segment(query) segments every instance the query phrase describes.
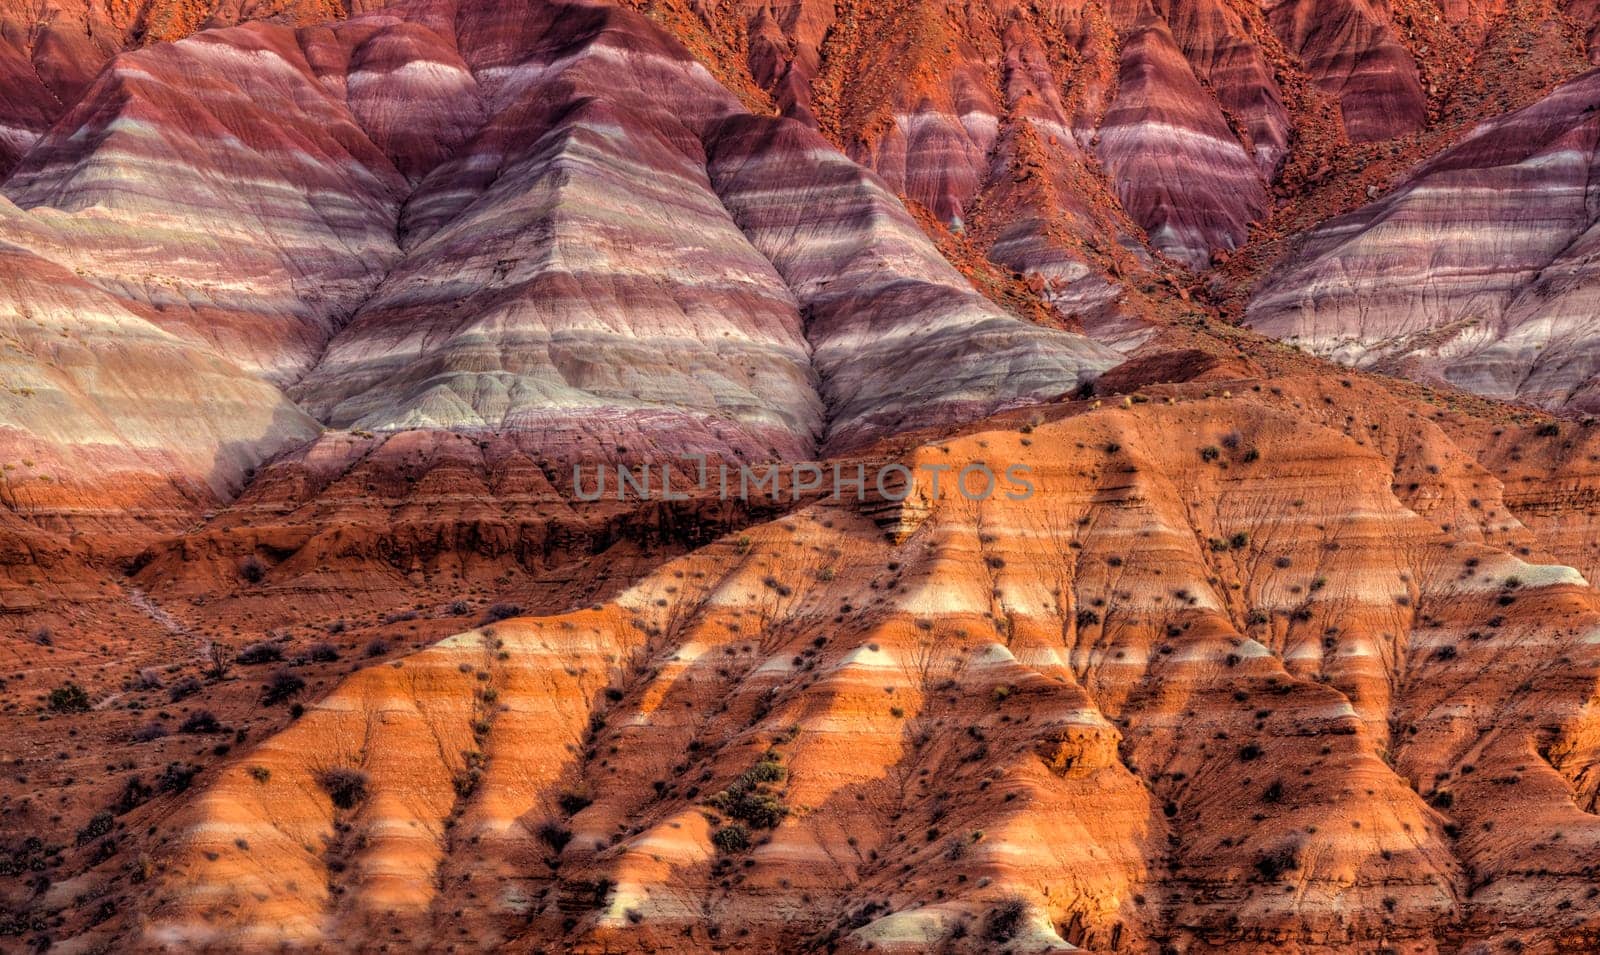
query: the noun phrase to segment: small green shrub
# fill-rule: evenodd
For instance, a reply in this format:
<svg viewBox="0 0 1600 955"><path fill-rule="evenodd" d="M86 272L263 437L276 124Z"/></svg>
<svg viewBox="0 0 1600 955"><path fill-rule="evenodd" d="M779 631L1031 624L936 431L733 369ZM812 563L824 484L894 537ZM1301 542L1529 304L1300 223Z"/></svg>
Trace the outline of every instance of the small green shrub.
<svg viewBox="0 0 1600 955"><path fill-rule="evenodd" d="M738 822L734 822L719 828L712 834L712 842L719 851L728 854L738 853L749 849L751 845L750 832L746 826Z"/></svg>
<svg viewBox="0 0 1600 955"><path fill-rule="evenodd" d="M88 692L74 682L69 682L62 686L54 689L49 693L48 704L50 711L60 713L79 713L86 712L92 707Z"/></svg>

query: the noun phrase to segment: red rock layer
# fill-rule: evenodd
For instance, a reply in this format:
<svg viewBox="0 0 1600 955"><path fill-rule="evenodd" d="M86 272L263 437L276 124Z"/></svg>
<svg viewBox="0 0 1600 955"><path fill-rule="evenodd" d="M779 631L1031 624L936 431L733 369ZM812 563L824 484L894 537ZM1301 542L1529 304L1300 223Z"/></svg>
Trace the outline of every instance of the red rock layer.
<svg viewBox="0 0 1600 955"><path fill-rule="evenodd" d="M901 509L820 504L678 560L603 607L559 617L505 621L354 676L291 728L240 758L165 828L139 921L145 946L266 947L282 944L549 947L586 951L815 948L987 951L1002 940L1103 950L1346 951L1387 945L1426 949L1476 944L1590 945L1598 927L1587 889L1600 834L1583 795L1592 739L1585 705L1600 674L1600 605L1575 569L1530 562L1425 520L1395 497L1392 441L1418 425L1375 419L1375 432L1321 409L1322 385L1302 382L1232 397L1166 399L1017 430L979 432L915 451L910 464L1012 459L1034 467L1028 501L921 498ZM884 541L884 520L909 534Z"/></svg>
<svg viewBox="0 0 1600 955"><path fill-rule="evenodd" d="M63 527L80 500L111 481L195 502L232 494L244 470L310 436L311 423L272 386L287 386L301 406L333 427L540 431L553 449L629 447L787 459L1070 392L1116 357L1083 337L1019 321L984 298L948 263L882 183L797 125L749 114L673 41L636 14L605 5L421 3L324 26L247 25L118 56L52 130L31 147L3 185L13 237L36 258L15 257L10 316L27 348L9 353L17 384L5 397L0 458L38 471L11 499ZM55 342L87 321L87 353L117 354L118 377L56 359ZM76 291L86 304L70 320L53 299ZM70 472L75 491L48 483Z"/></svg>
<svg viewBox="0 0 1600 955"><path fill-rule="evenodd" d="M1346 2L1276 3L1260 9L1210 0L1045 4L773 4L752 0L736 4L644 3L731 83L744 78L782 112L820 128L902 193L954 228L972 233L982 249L1012 267L1059 279L1062 270L1081 274L1062 307L1094 319L1134 308L1080 277L1115 280L1121 267L1095 244L1148 243L1184 265L1199 267L1244 243L1297 137L1307 155L1418 132L1430 121L1430 107L1481 80L1470 69L1475 56L1498 49L1523 17L1546 16L1553 30L1590 27L1587 11L1470 10L1449 5ZM1031 223L1005 198L1018 177L1037 177L1028 205L1039 204Z"/></svg>
<svg viewBox="0 0 1600 955"><path fill-rule="evenodd" d="M1017 322L981 298L946 262L881 184L801 127L749 114L673 43L629 13L600 6L550 4L510 13L498 7L462 7L455 18L460 47L479 86L490 120L411 194L400 226L405 254L292 394L331 425L365 428L460 427L545 431L558 444L567 430L589 435L602 447L641 437L647 445L769 459L806 457L820 440L836 448L890 431L978 413L1005 403L1059 395L1113 359L1088 341Z"/></svg>
<svg viewBox="0 0 1600 955"><path fill-rule="evenodd" d="M53 0L47 3L17 3L0 10L0 176L9 170L40 135L80 98L105 63L121 51L148 43L174 41L203 29L262 19L316 21L343 16L348 8L335 0L294 0L284 3L193 0L139 0L135 2L108 2L104 0Z"/></svg>

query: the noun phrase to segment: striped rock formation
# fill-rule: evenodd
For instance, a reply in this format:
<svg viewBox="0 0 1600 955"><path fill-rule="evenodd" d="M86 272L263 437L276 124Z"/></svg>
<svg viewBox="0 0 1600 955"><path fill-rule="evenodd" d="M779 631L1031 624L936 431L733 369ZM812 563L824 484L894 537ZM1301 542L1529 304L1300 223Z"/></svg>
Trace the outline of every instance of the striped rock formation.
<svg viewBox="0 0 1600 955"><path fill-rule="evenodd" d="M1462 453L1439 427L1399 413L1349 421L1321 382L1304 379L1238 398L1188 396L944 441L909 454L908 465L1012 461L1030 465L1031 498L1013 481L982 502L922 489L909 537L891 544L857 503L820 503L677 560L607 604L567 615L497 622L354 675L285 731L237 758L163 827L134 922L143 947L230 950L288 945L603 951L784 950L992 951L1008 942L1025 950L1337 951L1593 944L1600 921L1589 887L1600 850L1594 815L1592 687L1600 673L1600 603L1576 569L1529 560L1424 517L1394 495L1417 438L1447 458ZM1465 489L1470 468L1427 472Z"/></svg>
<svg viewBox="0 0 1600 955"><path fill-rule="evenodd" d="M1600 126L1592 107L1600 93L1600 74L1590 73L1565 85L1532 106L1480 126L1461 143L1424 164L1382 199L1314 229L1252 299L1246 320L1256 328L1342 362L1439 379L1482 394L1555 408L1600 409L1594 378L1600 367L1600 326L1594 318L1595 148Z"/></svg>
<svg viewBox="0 0 1600 955"><path fill-rule="evenodd" d="M1600 740L1592 711L1600 670L1600 430L1329 364L1219 322L1246 292L1219 286L1293 250L1250 307L1257 328L1349 361L1561 407L1588 408L1594 74L1466 135L1471 121L1524 103L1585 68L1596 12L1586 3L1106 2L414 0L385 4L46 1L0 11L0 722L0 946L75 951L791 951L1574 952L1600 949ZM585 500L573 469L651 463L690 452L716 463L904 463L925 477L910 500L718 499ZM1452 142L1379 201L1288 242L1304 229ZM956 476L979 462L1004 477L979 501L958 493Z"/></svg>
<svg viewBox="0 0 1600 955"><path fill-rule="evenodd" d="M291 0L285 3L223 2L216 0L138 0L124 3L107 0L50 0L44 3L13 3L0 10L0 175L4 174L70 106L79 99L104 65L118 53L149 43L173 41L203 29L262 19L314 22L344 15L349 5L333 0Z"/></svg>
<svg viewBox="0 0 1600 955"><path fill-rule="evenodd" d="M980 297L937 251L884 186L797 124L750 115L694 61L642 21L613 7L548 4L516 12L516 42L504 40L506 14L489 7L457 16L466 55L491 119L411 194L400 227L404 255L292 394L332 425L365 428L460 427L581 432L600 446L631 436L630 414L649 445L677 433L684 449L791 460L881 434L1070 391L1085 375L1113 364L1114 354L1081 338L1020 323Z"/></svg>
<svg viewBox="0 0 1600 955"><path fill-rule="evenodd" d="M1206 0L1170 2L848 4L743 2L738 4L644 3L735 88L825 132L905 195L1000 264L1054 283L1056 301L1094 326L1134 307L1116 303L1118 274L1150 267L1147 246L1184 266L1199 267L1245 243L1250 225L1266 215L1268 188L1278 179L1296 136L1310 153L1415 133L1429 122L1429 103L1477 81L1462 73L1478 54L1499 48L1494 27L1538 18L1587 30L1593 19L1588 10L1478 10L1450 4L1275 3L1257 9Z"/></svg>
<svg viewBox="0 0 1600 955"><path fill-rule="evenodd" d="M0 429L9 504L58 523L111 479L200 505L232 494L245 470L313 435L316 424L363 429L468 429L541 431L557 449L699 451L765 460L802 458L897 430L937 424L1069 393L1116 357L1081 336L1024 323L981 296L938 252L884 185L798 125L749 114L670 39L634 14L602 5L435 5L302 28L255 23L119 56L6 178L0 214L12 223L11 289L0 308L14 331ZM86 354L117 355L117 377L58 353L76 337Z"/></svg>

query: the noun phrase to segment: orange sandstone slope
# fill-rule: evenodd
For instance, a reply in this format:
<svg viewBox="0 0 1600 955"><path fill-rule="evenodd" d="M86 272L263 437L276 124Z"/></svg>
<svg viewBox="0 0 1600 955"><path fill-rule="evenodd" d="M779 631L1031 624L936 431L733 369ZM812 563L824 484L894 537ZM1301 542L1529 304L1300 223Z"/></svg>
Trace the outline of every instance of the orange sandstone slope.
<svg viewBox="0 0 1600 955"><path fill-rule="evenodd" d="M1600 601L1581 575L1538 552L1538 532L1499 510L1495 479L1469 454L1473 423L1422 404L1377 407L1370 383L1307 378L1152 388L1137 400L1073 405L913 448L906 464L1027 463L1036 493L1026 501L918 495L903 505L820 502L672 561L611 601L565 615L504 620L355 673L282 732L228 761L182 807L133 809L123 839L140 844L137 867L120 856L46 892L58 902L92 884L115 905L80 943L217 951L306 945L334 950L791 951L1290 951L1591 950L1600 940L1593 700L1600 675Z"/></svg>

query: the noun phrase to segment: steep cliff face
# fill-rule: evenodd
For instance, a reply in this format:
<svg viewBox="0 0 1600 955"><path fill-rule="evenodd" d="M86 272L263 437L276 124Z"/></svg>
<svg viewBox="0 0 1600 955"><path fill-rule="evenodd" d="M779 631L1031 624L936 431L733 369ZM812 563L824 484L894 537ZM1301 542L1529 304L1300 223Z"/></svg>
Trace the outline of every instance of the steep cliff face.
<svg viewBox="0 0 1600 955"><path fill-rule="evenodd" d="M353 676L291 727L239 759L162 828L138 921L149 946L377 945L379 940L605 951L764 947L988 950L1005 941L1106 950L1362 950L1383 944L1428 948L1478 943L1592 944L1598 915L1587 893L1600 830L1587 810L1588 704L1600 672L1600 606L1576 569L1523 558L1422 517L1401 502L1391 444L1420 436L1449 452L1444 432L1414 419L1356 421L1316 409L1341 389L1301 379L1227 398L1178 389L1145 404L942 441L906 457L908 465L1010 461L1030 465L1031 498L1013 481L983 502L924 493L902 540L884 540L881 506L820 503L672 562L610 603L570 615L498 622Z"/></svg>

